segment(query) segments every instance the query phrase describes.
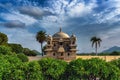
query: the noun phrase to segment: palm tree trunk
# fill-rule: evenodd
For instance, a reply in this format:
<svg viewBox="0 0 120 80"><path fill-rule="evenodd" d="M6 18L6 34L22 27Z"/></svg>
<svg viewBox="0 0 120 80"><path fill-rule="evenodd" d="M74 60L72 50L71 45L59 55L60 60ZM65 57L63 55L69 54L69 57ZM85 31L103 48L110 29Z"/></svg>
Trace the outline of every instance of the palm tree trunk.
<svg viewBox="0 0 120 80"><path fill-rule="evenodd" d="M41 52L43 57L43 50L42 47L43 49L43 44L41 42Z"/></svg>
<svg viewBox="0 0 120 80"><path fill-rule="evenodd" d="M95 48L95 50L96 56L97 54L97 42L95 45L96 50Z"/></svg>

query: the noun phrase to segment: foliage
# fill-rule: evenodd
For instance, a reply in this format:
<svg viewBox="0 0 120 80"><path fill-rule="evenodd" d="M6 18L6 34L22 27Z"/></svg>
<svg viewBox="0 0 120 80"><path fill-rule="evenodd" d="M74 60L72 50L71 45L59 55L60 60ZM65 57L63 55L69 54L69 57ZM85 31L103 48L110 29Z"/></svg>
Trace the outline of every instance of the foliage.
<svg viewBox="0 0 120 80"><path fill-rule="evenodd" d="M40 32L37 32L36 36L36 40L41 44L41 49L42 57L44 55L43 52L43 43L45 42L46 38L46 32L42 31L38 31Z"/></svg>
<svg viewBox="0 0 120 80"><path fill-rule="evenodd" d="M26 80L43 80L42 71L41 72L41 67L37 61L32 61L34 62L29 62L27 63L27 67L25 71L26 76Z"/></svg>
<svg viewBox="0 0 120 80"><path fill-rule="evenodd" d="M23 62L28 62L28 58L25 54L21 53L17 54L17 57Z"/></svg>
<svg viewBox="0 0 120 80"><path fill-rule="evenodd" d="M44 80L60 80L61 76L63 75L67 65L67 63L61 60L58 60L50 58L46 58L42 59L38 61L41 67L42 67L42 71L44 78Z"/></svg>
<svg viewBox="0 0 120 80"><path fill-rule="evenodd" d="M7 43L8 42L8 38L6 34L0 32L0 45L3 45Z"/></svg>
<svg viewBox="0 0 120 80"><path fill-rule="evenodd" d="M24 63L15 55L0 55L0 80L43 80L41 69L41 68L37 61Z"/></svg>
<svg viewBox="0 0 120 80"><path fill-rule="evenodd" d="M24 47L23 52L24 54L28 56L36 56L37 54L33 51L29 50L31 49L25 48Z"/></svg>
<svg viewBox="0 0 120 80"><path fill-rule="evenodd" d="M23 47L19 44L8 44L9 48L10 46L12 50L12 52L18 53L16 54L21 53L23 52Z"/></svg>
<svg viewBox="0 0 120 80"><path fill-rule="evenodd" d="M109 73L106 79L103 80L120 80L120 69L114 65L109 63L105 66L107 66L107 71L108 69ZM105 74L106 74L106 73L105 72ZM103 75L104 75L104 74L103 73Z"/></svg>
<svg viewBox="0 0 120 80"><path fill-rule="evenodd" d="M105 77L110 75L108 75L109 71L107 69L106 63L107 64L105 61L98 58L91 58L93 59L86 60L85 65L85 69L87 72L88 73L87 76L88 79L94 79L98 78L102 79L107 78Z"/></svg>
<svg viewBox="0 0 120 80"><path fill-rule="evenodd" d="M120 55L120 52L114 51L113 52L108 55Z"/></svg>
<svg viewBox="0 0 120 80"><path fill-rule="evenodd" d="M110 62L111 64L116 65L120 70L120 58L115 60L114 60Z"/></svg>
<svg viewBox="0 0 120 80"><path fill-rule="evenodd" d="M69 65L67 65L66 71L64 75L65 75L63 78L63 80L77 80L84 79L85 74L87 74L84 67L84 63L85 61L81 59L76 59L78 60L74 60L69 63Z"/></svg>
<svg viewBox="0 0 120 80"><path fill-rule="evenodd" d="M86 60L78 59L71 61L68 65L65 61L53 59L51 58L44 58L38 61L28 62L22 61L23 57L25 57L25 55L23 54L18 54L6 55L0 54L0 80L96 80L96 78L99 78L101 80L119 80L120 78L120 59L111 61L112 62L107 62L98 58L94 58Z"/></svg>
<svg viewBox="0 0 120 80"><path fill-rule="evenodd" d="M7 54L12 54L11 49L10 47L6 46L0 46L0 54L6 55Z"/></svg>
<svg viewBox="0 0 120 80"><path fill-rule="evenodd" d="M8 71L9 72L10 67L10 63L2 56L4 55L0 55L0 80L2 80L2 78L3 74L7 72Z"/></svg>
<svg viewBox="0 0 120 80"><path fill-rule="evenodd" d="M16 69L21 63L22 65L22 62L18 59L16 55L1 55L1 57L5 58L2 60L7 62L2 64L7 64L8 66L9 67L4 67L0 69L7 69L4 71L3 72L1 76L3 77L0 79L5 80L15 80L20 79L18 80L23 80L22 75L23 77L23 71Z"/></svg>
<svg viewBox="0 0 120 80"><path fill-rule="evenodd" d="M120 71L117 67L113 65L108 63L109 62L105 62L105 61L98 58L94 58L86 60L79 59L72 61L69 63L66 69L65 75L67 75L61 80L96 80L98 78L101 80L119 80L120 76Z"/></svg>

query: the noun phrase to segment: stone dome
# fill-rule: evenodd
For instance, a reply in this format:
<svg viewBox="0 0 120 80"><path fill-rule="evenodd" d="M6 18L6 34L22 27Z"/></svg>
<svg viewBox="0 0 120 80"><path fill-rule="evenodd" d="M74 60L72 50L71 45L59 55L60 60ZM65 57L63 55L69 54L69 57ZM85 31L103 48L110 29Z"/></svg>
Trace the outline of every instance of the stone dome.
<svg viewBox="0 0 120 80"><path fill-rule="evenodd" d="M55 38L70 38L69 35L61 31L61 30L60 28L60 32L55 33L53 36Z"/></svg>

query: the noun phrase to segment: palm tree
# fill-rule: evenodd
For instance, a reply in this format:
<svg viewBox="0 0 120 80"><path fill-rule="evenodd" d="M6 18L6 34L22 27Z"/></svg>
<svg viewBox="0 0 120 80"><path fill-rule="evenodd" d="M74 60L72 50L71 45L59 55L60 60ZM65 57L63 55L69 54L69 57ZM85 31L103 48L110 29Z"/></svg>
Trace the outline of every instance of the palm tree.
<svg viewBox="0 0 120 80"><path fill-rule="evenodd" d="M42 31L38 31L40 32L37 32L36 39L41 45L41 49L42 57L44 55L43 52L43 43L45 42L46 38L46 32Z"/></svg>
<svg viewBox="0 0 120 80"><path fill-rule="evenodd" d="M96 37L95 35L94 37L92 37L90 41L92 42L92 48L95 44L95 52L97 56L97 48L100 47L100 43L102 40L101 39Z"/></svg>

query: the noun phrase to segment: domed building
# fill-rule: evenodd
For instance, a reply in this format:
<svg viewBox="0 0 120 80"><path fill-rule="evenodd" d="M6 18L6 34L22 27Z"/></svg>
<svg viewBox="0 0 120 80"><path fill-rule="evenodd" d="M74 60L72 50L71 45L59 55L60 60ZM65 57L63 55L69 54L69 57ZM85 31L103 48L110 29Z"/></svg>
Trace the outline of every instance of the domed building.
<svg viewBox="0 0 120 80"><path fill-rule="evenodd" d="M46 46L44 47L46 47L44 51L47 57L50 57L63 60L68 61L70 61L76 59L76 50L77 52L76 47L77 47L76 42L76 36L74 35L69 36L69 35L63 32L62 31L60 27L60 31L56 33L52 36L48 35L46 40L47 42Z"/></svg>

